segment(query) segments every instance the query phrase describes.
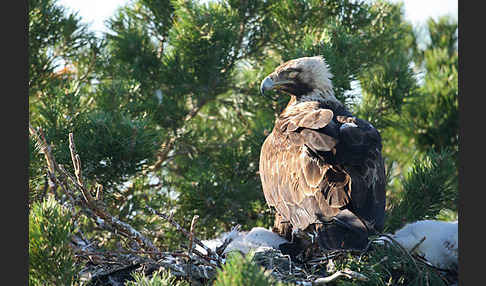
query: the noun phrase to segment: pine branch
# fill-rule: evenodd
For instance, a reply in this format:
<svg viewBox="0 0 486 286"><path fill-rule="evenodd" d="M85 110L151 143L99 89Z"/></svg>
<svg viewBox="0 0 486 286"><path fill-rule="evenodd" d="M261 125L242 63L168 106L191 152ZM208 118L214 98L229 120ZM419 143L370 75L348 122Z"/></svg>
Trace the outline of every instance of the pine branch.
<svg viewBox="0 0 486 286"><path fill-rule="evenodd" d="M82 172L80 156L76 152L73 134L69 133L69 147L75 172L75 178L61 166L56 163L52 155L50 146L41 132L37 132L31 125L29 128L30 132L35 138L45 156L49 170L50 175L52 182L59 182L59 184L66 194L70 197L73 204L78 200L73 199L76 196L74 190L67 187L66 177L70 180L75 189L82 194L83 199L80 208L87 208L92 212L87 212L96 222L99 218L108 223L111 228L105 228L116 234L120 234L138 243L153 253L160 253L160 250L147 238L129 224L119 220L106 211L106 207L102 201L94 198L86 187L82 177ZM154 254L152 255L155 259L158 256Z"/></svg>
<svg viewBox="0 0 486 286"><path fill-rule="evenodd" d="M193 240L193 242L200 246L206 251L208 255L204 257L202 256L203 258L212 260L217 262L218 265L221 265L222 261L222 259L218 254L214 252L209 248L200 240L193 235L182 227L180 224L173 220L171 216L167 216L166 214L158 212L159 211L155 210L149 206L146 206L151 212L162 218L166 220L172 225L176 228L176 230L180 232L185 235L188 239ZM196 254L198 253L201 254L195 249L191 250Z"/></svg>
<svg viewBox="0 0 486 286"><path fill-rule="evenodd" d="M401 227L406 223L424 219L434 218L442 209L450 207L456 198L457 194L457 187L455 183L456 177L455 169L452 153L448 151L439 153L433 152L428 153L422 160L415 160L414 165L407 178L402 181L403 190L400 194L399 200L388 212L388 216L385 228L387 232L391 232Z"/></svg>

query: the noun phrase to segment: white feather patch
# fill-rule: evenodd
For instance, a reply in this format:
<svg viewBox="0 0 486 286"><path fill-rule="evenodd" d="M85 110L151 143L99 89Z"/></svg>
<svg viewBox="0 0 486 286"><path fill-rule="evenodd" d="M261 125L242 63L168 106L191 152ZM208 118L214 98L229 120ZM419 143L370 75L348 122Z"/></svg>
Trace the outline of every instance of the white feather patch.
<svg viewBox="0 0 486 286"><path fill-rule="evenodd" d="M222 245L226 238L232 238L233 240L225 249L224 253L235 250L238 250L246 254L251 250L263 247L278 249L278 246L283 243L287 243L288 241L270 230L266 229L262 227L256 227L247 232L239 232L236 230L229 232L224 233L217 238L209 240L202 241L206 246L215 251L218 246ZM199 246L196 246L196 249L202 253L206 253L206 251Z"/></svg>
<svg viewBox="0 0 486 286"><path fill-rule="evenodd" d="M457 267L458 263L458 221L451 222L432 220L423 220L412 223L406 225L395 233L392 237L406 249L410 251L415 247L414 252L423 257L434 266L447 269L453 269ZM382 237L383 240L389 240L385 237ZM421 243L420 242L425 236L425 240Z"/></svg>
<svg viewBox="0 0 486 286"><path fill-rule="evenodd" d="M356 128L354 127L358 127L355 123L349 122L342 124L340 128L341 129L353 127Z"/></svg>

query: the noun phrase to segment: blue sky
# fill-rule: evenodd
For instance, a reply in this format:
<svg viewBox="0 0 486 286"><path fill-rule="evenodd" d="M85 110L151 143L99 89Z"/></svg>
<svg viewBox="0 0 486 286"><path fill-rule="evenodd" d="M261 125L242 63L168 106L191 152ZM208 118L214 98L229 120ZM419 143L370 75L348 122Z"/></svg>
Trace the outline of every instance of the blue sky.
<svg viewBox="0 0 486 286"><path fill-rule="evenodd" d="M104 25L104 21L113 15L114 11L119 7L129 2L129 0L59 0L58 3L66 7L72 11L78 11L84 22L91 23L91 29L98 32L106 31ZM437 18L437 17L448 14L458 19L458 0L389 0L392 2L404 2L405 6L405 17L415 25L423 25L429 17Z"/></svg>

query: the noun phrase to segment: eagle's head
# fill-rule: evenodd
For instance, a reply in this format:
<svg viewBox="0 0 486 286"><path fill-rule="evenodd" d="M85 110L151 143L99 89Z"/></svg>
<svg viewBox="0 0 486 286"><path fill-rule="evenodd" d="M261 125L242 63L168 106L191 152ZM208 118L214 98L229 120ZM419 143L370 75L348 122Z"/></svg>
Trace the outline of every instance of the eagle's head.
<svg viewBox="0 0 486 286"><path fill-rule="evenodd" d="M328 66L322 56L315 56L313 57L304 57L291 60L284 63L277 68L261 82L261 90L262 96L267 90L274 89L278 89L295 96L298 101L315 100L335 100L331 79L333 76L329 70Z"/></svg>

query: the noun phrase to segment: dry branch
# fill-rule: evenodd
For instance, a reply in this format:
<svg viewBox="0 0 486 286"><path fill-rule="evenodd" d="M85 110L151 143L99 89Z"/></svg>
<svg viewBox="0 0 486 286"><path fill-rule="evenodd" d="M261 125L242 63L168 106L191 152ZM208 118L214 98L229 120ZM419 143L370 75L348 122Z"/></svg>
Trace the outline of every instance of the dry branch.
<svg viewBox="0 0 486 286"><path fill-rule="evenodd" d="M198 279L208 279L216 273L216 267L221 266L222 258L207 247L195 236L195 228L197 216L193 219L190 232L186 231L172 218L158 212L149 207L152 212L169 221L179 231L189 238L189 254L173 253L163 253L147 238L129 224L118 219L109 213L102 199L103 186L98 184L93 187L93 196L83 177L81 158L77 153L73 134L69 133L69 148L74 171L74 175L66 170L62 165L57 164L52 154L51 146L47 142L41 129L37 130L29 126L30 133L35 139L40 152L44 155L47 163L49 179L65 193L71 202L74 213L74 206L78 206L82 212L97 222L102 229L127 238L141 246L142 250L119 250L115 252L97 251L93 248L84 247L86 243L77 243L73 241L72 246L76 252L76 256L86 259L97 265L111 265L115 264L128 265L133 261L142 261L157 266L171 269L179 276ZM207 254L203 254L193 247L194 243L206 250ZM142 258L140 254L148 255L152 258ZM92 270L100 276L99 268ZM131 258L127 260L123 253L127 253ZM176 260L183 257L184 261Z"/></svg>
<svg viewBox="0 0 486 286"><path fill-rule="evenodd" d="M199 217L198 215L195 215L192 220L190 229L189 246L188 253L189 257L192 251L194 238L194 236L195 226L197 221Z"/></svg>
<svg viewBox="0 0 486 286"><path fill-rule="evenodd" d="M222 245L216 248L216 252L218 255L222 255L224 252L226 248L233 240L234 239L230 236L225 239ZM236 231L240 231L241 225L236 225L231 231L231 232Z"/></svg>
<svg viewBox="0 0 486 286"><path fill-rule="evenodd" d="M424 236L410 251L411 254L413 254L418 247L425 241L426 237Z"/></svg>
<svg viewBox="0 0 486 286"><path fill-rule="evenodd" d="M155 210L149 206L146 207L153 213L167 221L183 234L189 239L191 239L191 235L188 231L183 228L175 221L169 216L165 214L161 213L156 210ZM222 258L208 247L200 240L194 236L192 238L195 243L203 248L207 253L208 254L207 258L211 258L209 259L216 261L220 266L222 262ZM196 255L196 252L194 248L193 251Z"/></svg>
<svg viewBox="0 0 486 286"><path fill-rule="evenodd" d="M192 220L190 230L189 246L188 253L189 258L190 258L192 253L193 247L194 236L195 226L197 221L199 217L198 215L194 215ZM192 259L189 259L188 268L188 276L190 281L192 281Z"/></svg>
<svg viewBox="0 0 486 286"><path fill-rule="evenodd" d="M51 147L47 142L41 128L39 132L29 125L30 134L34 136L40 150L44 155L48 166L50 179L55 183L60 186L63 191L67 194L73 204L79 202L81 208L86 207L91 211L86 213L91 214L95 222L98 218L108 223L111 227L115 229L115 233L119 233L128 238L135 241L141 245L147 250L154 253L161 253L156 246L148 239L128 223L123 222L109 214L106 210L104 203L100 200L96 200L91 194L84 184L82 176L82 169L80 157L76 151L73 134L69 133L69 147L75 173L75 178L60 165L57 164L52 155ZM76 200L77 197L75 191L68 187L69 186L66 178L70 180L75 189L82 194L83 200ZM108 228L108 230L113 231Z"/></svg>
<svg viewBox="0 0 486 286"><path fill-rule="evenodd" d="M335 273L327 277L324 277L316 279L312 284L313 285L324 285L339 278L340 277L345 277L351 279L355 279L361 281L368 281L369 279L368 277L364 275L354 271L347 269L344 270L335 272Z"/></svg>
<svg viewBox="0 0 486 286"><path fill-rule="evenodd" d="M131 242L135 242L142 247L136 250L126 250L122 249L115 252L103 251L97 251L90 242L84 239L72 243L76 249L76 256L91 260L93 264L120 265L124 266L131 265L135 261L140 264L147 264L157 268L161 267L172 270L172 274L182 277L190 281L194 279L209 279L216 275L216 269L222 265L224 251L233 240L233 236L229 235L220 246L213 250L196 237L195 229L198 217L193 217L190 230L186 230L170 216L159 212L148 206L147 207L152 213L167 221L187 238L189 246L185 253L170 252L162 252L147 238L128 223L121 221L109 213L102 199L103 185L94 184L91 190L86 186L87 182L83 177L81 157L77 154L73 133L69 133L69 148L74 169L74 174L69 172L61 165L57 164L52 154L51 146L47 142L41 129L37 130L29 126L30 133L36 140L38 148L45 157L47 163L49 179L67 195L73 207L77 206L89 217L97 221L104 230L129 238ZM278 278L286 279L290 276L301 279L299 285L320 285L328 283L341 277L363 281L369 281L367 276L348 269L339 271L327 277L315 278L304 271L303 265L294 264L290 261L281 264L282 268L272 272ZM331 253L323 257L309 261L307 265L313 266L321 264L330 258L343 253ZM275 254L268 253L273 266L273 261L282 261L289 259L275 249ZM395 241L389 237L413 262L418 269L413 257ZM239 231L241 226L237 225L231 231ZM199 245L206 252L196 249L195 245ZM287 269L284 265L288 265L288 272ZM104 274L94 274L99 276ZM287 275L291 271L291 275Z"/></svg>

